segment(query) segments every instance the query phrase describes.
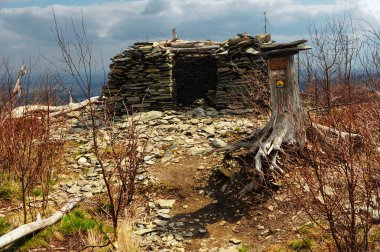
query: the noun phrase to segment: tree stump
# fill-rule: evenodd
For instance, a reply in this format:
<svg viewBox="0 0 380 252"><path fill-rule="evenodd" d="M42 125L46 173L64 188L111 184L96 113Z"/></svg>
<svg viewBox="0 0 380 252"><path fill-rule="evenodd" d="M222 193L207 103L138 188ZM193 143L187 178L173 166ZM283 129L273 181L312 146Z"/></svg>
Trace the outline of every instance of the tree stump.
<svg viewBox="0 0 380 252"><path fill-rule="evenodd" d="M298 81L298 77L295 65L294 55L301 50L306 50L311 48L303 46L301 48L298 44L306 41L296 41L296 42L285 44L272 44L270 48L265 47L263 54L268 57L268 66L269 82L271 94L271 115L269 120L265 127L252 135L247 139L229 145L226 149L226 154L230 154L234 151L241 148L248 148L250 152L255 153L255 161L254 168L262 183L265 179L266 172L264 172L262 161L265 160L270 164L267 170L271 173L284 174L283 170L277 163L278 154L282 151L281 144L292 144L300 146L304 145L306 141L305 127L300 100L300 91ZM242 195L254 188L255 182L252 182L241 191Z"/></svg>

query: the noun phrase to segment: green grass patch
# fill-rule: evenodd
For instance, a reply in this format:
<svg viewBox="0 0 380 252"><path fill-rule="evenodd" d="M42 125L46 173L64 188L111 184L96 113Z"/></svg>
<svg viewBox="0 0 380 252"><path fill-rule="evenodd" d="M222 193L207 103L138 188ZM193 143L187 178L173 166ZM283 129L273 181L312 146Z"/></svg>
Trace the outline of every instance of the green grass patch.
<svg viewBox="0 0 380 252"><path fill-rule="evenodd" d="M19 247L17 251L28 251L32 249L41 248L45 248L49 247L49 242L43 237L38 236L38 233L37 235L28 240L20 247Z"/></svg>
<svg viewBox="0 0 380 252"><path fill-rule="evenodd" d="M301 102L302 106L307 108L309 109L313 109L314 107L314 102L310 100L304 100L302 101Z"/></svg>
<svg viewBox="0 0 380 252"><path fill-rule="evenodd" d="M315 226L314 223L310 222L306 224L305 224L298 228L298 233L303 234L310 234L312 233Z"/></svg>
<svg viewBox="0 0 380 252"><path fill-rule="evenodd" d="M99 201L99 203L96 209L97 212L102 213L109 213L111 209L111 205L108 203L106 199L102 198Z"/></svg>
<svg viewBox="0 0 380 252"><path fill-rule="evenodd" d="M231 133L227 132L222 134L221 135L222 138L227 138L231 136Z"/></svg>
<svg viewBox="0 0 380 252"><path fill-rule="evenodd" d="M86 232L87 230L96 228L98 226L95 220L85 214L85 212L81 210L76 210L71 213L67 215L64 216L61 222L59 229L63 234L72 235L81 232Z"/></svg>
<svg viewBox="0 0 380 252"><path fill-rule="evenodd" d="M38 197L42 195L42 192L40 188L34 188L32 192L33 196Z"/></svg>
<svg viewBox="0 0 380 252"><path fill-rule="evenodd" d="M0 236L1 236L5 234L9 231L10 231L11 224L4 218L0 218Z"/></svg>
<svg viewBox="0 0 380 252"><path fill-rule="evenodd" d="M83 233L91 229L99 228L103 228L103 223L97 224L95 220L93 220L91 216L83 210L77 209L66 215L62 218L61 222L57 224L47 228L39 232L27 237L22 242L15 245L17 246L15 251L28 251L32 249L41 248L48 248L50 243L53 241L65 241L65 235L74 235L79 233L79 232Z"/></svg>
<svg viewBox="0 0 380 252"><path fill-rule="evenodd" d="M20 191L16 184L14 183L8 182L4 182L6 183L1 183L0 188L0 199L6 200L9 201L16 198L20 198Z"/></svg>
<svg viewBox="0 0 380 252"><path fill-rule="evenodd" d="M23 243L18 246L17 251L30 251L31 249L42 248L47 248L49 247L49 243L55 238L55 235L57 227L55 225L50 227L49 227L37 233L32 234L32 235L27 237L27 240Z"/></svg>
<svg viewBox="0 0 380 252"><path fill-rule="evenodd" d="M243 245L239 247L238 250L240 252L249 252L250 251L250 247L246 245Z"/></svg>
<svg viewBox="0 0 380 252"><path fill-rule="evenodd" d="M314 240L310 238L307 238L303 239L298 239L290 241L289 246L292 249L296 251L306 250L310 250L313 244L314 244Z"/></svg>

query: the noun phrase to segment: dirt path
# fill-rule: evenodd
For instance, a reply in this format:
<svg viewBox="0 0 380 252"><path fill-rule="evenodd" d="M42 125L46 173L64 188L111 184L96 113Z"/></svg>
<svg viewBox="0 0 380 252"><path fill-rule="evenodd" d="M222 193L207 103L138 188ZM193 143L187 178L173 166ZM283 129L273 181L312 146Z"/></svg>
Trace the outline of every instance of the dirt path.
<svg viewBox="0 0 380 252"><path fill-rule="evenodd" d="M296 203L292 203L292 198L283 190L279 189L270 193L250 194L244 199L237 198L236 194L243 186L238 170L234 171L237 177L229 178L220 172L220 168L226 166L223 162L223 155L216 153L200 156L173 156L180 161L174 163L158 164L151 168L151 172L171 193L170 197L176 199L172 212L172 222L183 222L182 231L191 230L195 233L190 242L186 247L186 251L222 251L226 249L232 251L268 251L277 243L282 243L296 236L294 228L303 222L297 216L297 212L300 210ZM160 197L169 197L166 193Z"/></svg>

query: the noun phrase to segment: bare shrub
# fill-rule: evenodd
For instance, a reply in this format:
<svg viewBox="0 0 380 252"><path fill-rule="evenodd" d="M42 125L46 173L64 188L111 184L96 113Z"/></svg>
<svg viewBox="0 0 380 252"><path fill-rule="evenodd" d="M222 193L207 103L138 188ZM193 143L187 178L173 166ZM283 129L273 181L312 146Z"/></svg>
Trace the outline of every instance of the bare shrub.
<svg viewBox="0 0 380 252"><path fill-rule="evenodd" d="M12 112L13 108L17 105L22 104L30 104L29 102L38 100L43 104L49 106L53 100L51 89L49 85L49 80L45 79L46 83L42 92L37 92L35 97L32 98L26 94L20 97L15 93L10 82L12 80L8 75L12 72L7 70L2 80L0 103L4 105L0 113L0 170L2 181L17 181L21 191L22 206L23 212L23 220L26 224L28 217L28 211L33 219L36 217L38 211L42 210L42 214L46 208L49 199L50 185L54 173L57 173L63 148L63 143L60 136L54 135L53 125L49 113L38 116L27 112L28 105L21 116L14 118ZM33 199L37 197L42 198L38 204ZM21 79L19 77L15 86L20 85Z"/></svg>
<svg viewBox="0 0 380 252"><path fill-rule="evenodd" d="M363 69L364 80L366 87L375 92L379 95L380 89L380 57L379 53L380 47L380 30L368 22L364 21L363 22L360 28L361 34L365 39L359 59L360 65Z"/></svg>
<svg viewBox="0 0 380 252"><path fill-rule="evenodd" d="M106 104L90 102L91 91L93 87L93 74L98 70L96 61L93 57L93 50L87 35L83 19L78 30L73 21L68 25L69 29L72 34L73 41L69 41L65 40L65 36L58 24L57 19L53 10L55 25L53 31L61 53L61 59L64 65L64 69L73 79L82 92L83 96L90 101L86 109L90 118L81 122L88 127L92 142L92 150L100 167L108 201L109 207L106 211L112 222L113 228L113 237L110 241L113 248L118 248L119 234L119 221L126 209L131 205L135 191L135 180L137 171L144 161L145 149L145 142L139 141L138 136L138 131L134 119L133 114L130 115L125 130L121 131L114 125L115 117L113 113L108 109ZM85 247L91 247L91 245Z"/></svg>
<svg viewBox="0 0 380 252"><path fill-rule="evenodd" d="M339 130L353 133L347 136L313 129L308 132L309 141L301 156L296 159L296 164L288 164L296 167L292 181L290 182L291 188L311 220L332 236L337 251L368 251L373 249L374 244L369 244L369 234L374 220L378 221L380 204L380 189L379 185L380 173L380 156L377 149L380 144L379 132L380 124L379 101L375 102L355 104L349 106L333 108L328 116L315 115L311 116L312 123L322 123Z"/></svg>
<svg viewBox="0 0 380 252"><path fill-rule="evenodd" d="M294 153L292 157L285 160L288 166L295 167L294 174L289 182L290 188L312 221L331 236L338 251L374 251L374 244L370 243L369 235L374 221L378 221L380 208L379 201L380 157L379 153L380 139L380 123L378 83L376 63L378 59L375 52L377 43L368 42L369 38L378 39L374 30L370 31L360 28L360 21L354 20L345 15L342 19L330 18L324 23L319 26L310 26L310 33L312 50L304 54L303 61L303 80L306 85L306 89L304 93L306 103L312 103L314 108L308 111L310 126L307 133L308 139L307 144L300 153ZM317 125L324 125L329 127L321 127Z"/></svg>
<svg viewBox="0 0 380 252"><path fill-rule="evenodd" d="M309 99L313 101L315 107L324 106L328 112L333 103L333 99L332 88L336 85L344 85L348 92L354 84L358 73L357 64L359 60L360 52L364 43L363 37L358 32L358 24L349 15L345 15L341 18L331 17L326 19L325 22L318 25L309 25L309 33L312 50L305 52L301 58L301 64L304 70L301 75L301 79L306 85L306 89L309 95Z"/></svg>
<svg viewBox="0 0 380 252"><path fill-rule="evenodd" d="M239 77L241 79L242 85L233 85L230 96L232 103L232 108L250 108L254 110L254 112L260 114L265 109L269 109L270 94L269 89L267 67L267 63L264 59L260 58L254 61L249 69L242 69L235 65L233 70Z"/></svg>

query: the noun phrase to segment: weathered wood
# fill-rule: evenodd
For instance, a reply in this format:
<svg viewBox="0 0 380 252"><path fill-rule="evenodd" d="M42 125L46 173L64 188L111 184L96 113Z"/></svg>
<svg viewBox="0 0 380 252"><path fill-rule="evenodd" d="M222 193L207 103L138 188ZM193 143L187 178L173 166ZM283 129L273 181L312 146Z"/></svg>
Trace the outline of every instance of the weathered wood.
<svg viewBox="0 0 380 252"><path fill-rule="evenodd" d="M15 84L14 88L12 92L12 96L19 95L20 95L21 91L22 87L21 89L21 81L22 77L26 74L27 70L26 72L26 66L27 65L23 64L19 72L18 77Z"/></svg>
<svg viewBox="0 0 380 252"><path fill-rule="evenodd" d="M100 96L96 96L78 103L70 103L66 105L58 106L35 105L31 105L16 107L18 108L13 109L12 113L12 117L14 118L18 118L29 113L46 112L50 111L50 116L52 117L56 117L82 108L85 107L91 103L97 102L101 97Z"/></svg>
<svg viewBox="0 0 380 252"><path fill-rule="evenodd" d="M219 47L218 45L213 45L209 46L198 47L190 48L171 48L169 49L173 52L180 52L184 53L189 52L187 53L201 52L205 52L212 53L212 50L216 50L220 48Z"/></svg>
<svg viewBox="0 0 380 252"><path fill-rule="evenodd" d="M287 69L288 65L288 61L287 58L283 57L281 58L270 58L268 62L269 69L272 70L276 70Z"/></svg>
<svg viewBox="0 0 380 252"><path fill-rule="evenodd" d="M194 41L183 41L179 42L172 42L171 45L172 48L191 48L195 46L198 42Z"/></svg>
<svg viewBox="0 0 380 252"><path fill-rule="evenodd" d="M281 145L284 143L295 143L301 146L305 144L306 138L300 101L300 94L296 69L293 55L288 55L281 61L286 61L286 69L271 69L269 66L269 82L271 94L271 118L256 141L251 144L250 149L256 152L255 159L255 170L263 183L265 175L262 166L262 160L269 160L269 173L283 174L284 172L277 162L278 153L282 152ZM239 195L242 196L252 190L257 188L258 182L252 181L241 190ZM279 86L277 81L281 81L284 85Z"/></svg>
<svg viewBox="0 0 380 252"><path fill-rule="evenodd" d="M260 47L261 51L265 51L279 49L295 47L299 45L303 44L307 42L307 40L296 40L296 41L288 43L279 43L265 44L261 44Z"/></svg>
<svg viewBox="0 0 380 252"><path fill-rule="evenodd" d="M269 78L269 83L271 94L271 117L265 127L256 134L252 135L249 139L232 144L226 148L226 155L242 147L251 149L250 151L256 153L255 158L255 163L254 168L256 173L260 178L263 183L266 175L262 166L262 160L269 160L268 174L284 174L283 170L277 163L278 152L282 152L281 145L284 143L295 143L302 146L306 140L306 133L304 127L300 99L300 94L294 56L288 53L285 58L279 59L269 58L268 70ZM242 196L251 190L258 188L259 183L253 181L241 189L240 196ZM271 64L270 60L280 61L282 64Z"/></svg>
<svg viewBox="0 0 380 252"><path fill-rule="evenodd" d="M353 133L342 131L340 131L336 129L322 125L318 124L313 124L314 128L318 129L320 131L325 132L329 132L333 134L338 137L342 137L345 138L349 137L361 139L362 137L361 135Z"/></svg>
<svg viewBox="0 0 380 252"><path fill-rule="evenodd" d="M47 219L43 219L32 222L21 226L4 235L0 237L0 249L5 247L9 245L17 240L30 234L34 232L42 229L52 225L60 220L64 215L72 210L78 202L80 202L82 198L80 197L76 197L70 201L59 210Z"/></svg>
<svg viewBox="0 0 380 252"><path fill-rule="evenodd" d="M284 70L273 70L269 69L269 82L271 93L271 105L272 111L271 116L276 125L283 123L288 125L288 131L284 138L286 142L294 141L300 143L304 142L306 137L305 132L301 133L303 131L302 119L301 121L302 113L300 100L300 93L296 68L293 54L286 57L288 67ZM281 79L284 83L283 87L277 87L277 81Z"/></svg>
<svg viewBox="0 0 380 252"><path fill-rule="evenodd" d="M94 97L90 99L92 100L86 100L82 102L78 103L70 103L66 105L58 106L35 105L30 105L18 107L13 110L12 113L13 118L17 118L29 113L46 112L50 111L51 112L50 116L56 116L73 111L77 110L86 106L91 102L89 101L93 102L97 101L100 97Z"/></svg>
<svg viewBox="0 0 380 252"><path fill-rule="evenodd" d="M270 50L268 51L261 52L260 55L265 56L274 57L278 57L283 56L297 54L299 51L308 50L312 48L309 46L298 46L296 47L286 48Z"/></svg>

